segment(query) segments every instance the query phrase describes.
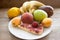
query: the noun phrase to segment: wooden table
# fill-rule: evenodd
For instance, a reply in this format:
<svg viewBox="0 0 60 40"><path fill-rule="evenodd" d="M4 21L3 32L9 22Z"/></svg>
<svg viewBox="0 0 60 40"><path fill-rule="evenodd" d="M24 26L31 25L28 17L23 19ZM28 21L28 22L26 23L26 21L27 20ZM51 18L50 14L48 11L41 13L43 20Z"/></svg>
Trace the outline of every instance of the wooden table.
<svg viewBox="0 0 60 40"><path fill-rule="evenodd" d="M9 20L7 16L7 10L9 9L0 9L0 40L23 40L18 38L17 38L10 33L9 34L8 26ZM54 14L51 18L53 19L53 26L52 24L53 28L53 29L51 33L45 37L40 39L41 40L60 40L60 9L58 8L54 10ZM38 38L38 40L39 40L39 39Z"/></svg>

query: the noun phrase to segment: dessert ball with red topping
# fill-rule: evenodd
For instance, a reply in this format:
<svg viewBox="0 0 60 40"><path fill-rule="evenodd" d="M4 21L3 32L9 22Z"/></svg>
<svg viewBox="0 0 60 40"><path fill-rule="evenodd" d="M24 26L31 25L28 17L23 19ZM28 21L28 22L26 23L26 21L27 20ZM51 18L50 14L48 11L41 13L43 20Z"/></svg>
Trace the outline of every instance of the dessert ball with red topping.
<svg viewBox="0 0 60 40"><path fill-rule="evenodd" d="M39 25L39 23L35 21L32 23L32 27L37 28Z"/></svg>

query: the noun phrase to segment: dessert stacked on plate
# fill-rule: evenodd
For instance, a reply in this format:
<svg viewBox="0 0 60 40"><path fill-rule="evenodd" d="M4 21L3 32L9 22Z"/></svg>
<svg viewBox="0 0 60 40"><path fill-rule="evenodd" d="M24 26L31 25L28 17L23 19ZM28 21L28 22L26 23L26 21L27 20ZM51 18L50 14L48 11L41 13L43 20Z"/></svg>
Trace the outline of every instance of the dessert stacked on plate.
<svg viewBox="0 0 60 40"><path fill-rule="evenodd" d="M52 19L50 18L53 14L53 8L50 6L49 6L37 1L26 1L28 2L24 2L22 6L20 8L14 7L8 10L8 16L9 18L13 18L12 23L13 26L16 27L20 28L20 29L31 33L35 34L39 35L37 34L42 34L44 30L44 28L46 28L51 27L52 21ZM19 17L16 17L17 16ZM15 18L14 19L14 17L15 17Z"/></svg>

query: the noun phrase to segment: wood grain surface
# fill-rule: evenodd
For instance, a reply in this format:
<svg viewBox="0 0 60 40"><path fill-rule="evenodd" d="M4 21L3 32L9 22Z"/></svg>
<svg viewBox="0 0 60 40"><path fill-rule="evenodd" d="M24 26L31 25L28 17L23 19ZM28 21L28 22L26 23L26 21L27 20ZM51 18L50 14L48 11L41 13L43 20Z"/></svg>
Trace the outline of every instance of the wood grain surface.
<svg viewBox="0 0 60 40"><path fill-rule="evenodd" d="M19 7L26 1L32 1L30 0L0 0L0 8L7 8L16 6ZM50 5L56 8L58 8L59 7L60 9L60 0L37 0L35 1L39 1L47 5Z"/></svg>
<svg viewBox="0 0 60 40"><path fill-rule="evenodd" d="M7 10L9 9L0 9L0 40L24 40L22 39L17 38L10 33L8 29L8 26L9 20L7 16ZM39 40L60 40L60 9L58 8L54 10L54 14L51 18L53 19L53 24L52 25L53 29L51 33L45 37L44 37L40 39L36 39Z"/></svg>

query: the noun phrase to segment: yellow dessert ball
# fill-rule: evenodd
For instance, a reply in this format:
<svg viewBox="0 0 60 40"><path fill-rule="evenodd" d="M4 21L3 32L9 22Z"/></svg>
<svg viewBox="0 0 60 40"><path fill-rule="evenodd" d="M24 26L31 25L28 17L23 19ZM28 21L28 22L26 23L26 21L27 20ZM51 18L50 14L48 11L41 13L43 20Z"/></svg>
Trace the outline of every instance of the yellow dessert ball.
<svg viewBox="0 0 60 40"><path fill-rule="evenodd" d="M52 22L52 19L50 18L47 18L43 19L42 23L45 28L46 26L46 28L51 26Z"/></svg>
<svg viewBox="0 0 60 40"><path fill-rule="evenodd" d="M12 23L13 26L18 27L18 25L22 24L21 23L21 19L17 17L15 18L13 18Z"/></svg>
<svg viewBox="0 0 60 40"><path fill-rule="evenodd" d="M9 9L7 14L8 14L9 19L10 18L13 18L21 14L20 11L20 9L16 7L13 7Z"/></svg>

